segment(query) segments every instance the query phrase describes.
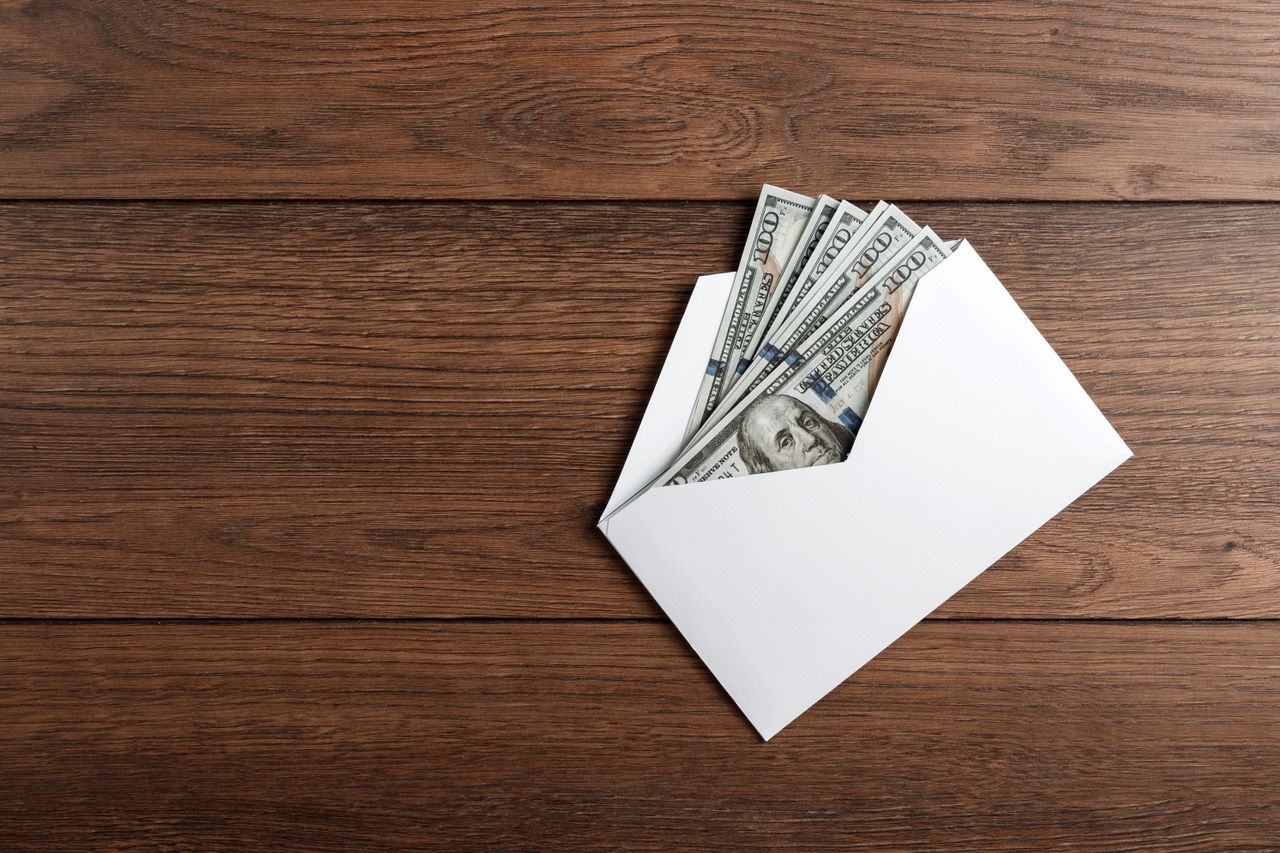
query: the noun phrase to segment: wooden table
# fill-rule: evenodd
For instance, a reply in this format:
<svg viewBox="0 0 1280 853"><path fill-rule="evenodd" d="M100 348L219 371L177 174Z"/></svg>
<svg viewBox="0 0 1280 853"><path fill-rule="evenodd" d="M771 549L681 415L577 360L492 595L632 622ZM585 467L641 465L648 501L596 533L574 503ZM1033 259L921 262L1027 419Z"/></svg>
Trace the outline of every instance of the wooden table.
<svg viewBox="0 0 1280 853"><path fill-rule="evenodd" d="M0 6L0 618L0 849L753 848L929 849L1273 848L1280 840L1280 11L1270 2L815 3L377 2L251 3L31 0ZM887 197L945 235L970 237L1137 453L1134 458L766 746L594 529L695 276L734 267L761 181L868 202Z"/></svg>

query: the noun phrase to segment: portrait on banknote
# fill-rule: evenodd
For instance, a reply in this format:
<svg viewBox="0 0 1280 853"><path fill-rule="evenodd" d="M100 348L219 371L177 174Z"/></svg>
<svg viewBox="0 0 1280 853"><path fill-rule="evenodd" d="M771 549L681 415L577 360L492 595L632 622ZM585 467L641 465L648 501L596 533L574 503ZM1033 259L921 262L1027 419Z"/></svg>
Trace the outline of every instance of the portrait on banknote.
<svg viewBox="0 0 1280 853"><path fill-rule="evenodd" d="M828 420L803 401L782 393L760 396L742 412L736 435L739 453L748 472L753 474L835 463L845 459L854 441L853 433L842 424Z"/></svg>

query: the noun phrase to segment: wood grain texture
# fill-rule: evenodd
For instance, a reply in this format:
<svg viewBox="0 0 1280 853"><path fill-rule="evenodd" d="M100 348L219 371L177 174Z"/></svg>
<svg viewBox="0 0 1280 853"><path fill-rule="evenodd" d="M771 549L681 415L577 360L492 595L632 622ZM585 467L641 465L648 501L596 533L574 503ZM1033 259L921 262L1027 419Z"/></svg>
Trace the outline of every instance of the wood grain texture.
<svg viewBox="0 0 1280 853"><path fill-rule="evenodd" d="M668 625L651 624L275 625L271 624L0 626L0 846L7 850L100 849L687 849L993 850L1097 849L1270 850L1280 833L1280 624L930 623L920 626L767 745L759 740Z"/></svg>
<svg viewBox="0 0 1280 853"><path fill-rule="evenodd" d="M1280 822L1280 206L1280 185L1280 14L1265 0L1100 2L564 2L136 0L16 0L0 4L0 200L0 249L0 850L492 849L1275 850ZM1138 454L773 740L764 745L595 529L695 276L733 267L761 181L858 198L893 198L945 236L968 236Z"/></svg>
<svg viewBox="0 0 1280 853"><path fill-rule="evenodd" d="M1280 199L1280 23L1270 2L1013 2L750 2L716 3L488 2L248 3L237 0L130 0L108 4L68 0L29 0L0 4L0 193L13 197L275 197L466 199L744 198L763 180L858 197L957 199Z"/></svg>
<svg viewBox="0 0 1280 853"><path fill-rule="evenodd" d="M0 207L0 605L2 616L656 617L659 611L593 527L616 477L694 277L733 267L750 212L745 204L627 205L31 204ZM968 235L1133 448L1137 456L938 611L942 617L1241 617L1280 616L1280 287L1280 208L1270 206L917 204L907 211L947 236Z"/></svg>

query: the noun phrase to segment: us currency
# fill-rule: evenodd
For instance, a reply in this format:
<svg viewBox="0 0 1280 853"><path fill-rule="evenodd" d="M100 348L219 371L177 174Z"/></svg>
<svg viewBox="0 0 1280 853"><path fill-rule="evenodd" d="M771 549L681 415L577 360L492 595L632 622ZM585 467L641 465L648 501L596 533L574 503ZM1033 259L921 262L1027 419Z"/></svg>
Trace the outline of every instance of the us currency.
<svg viewBox="0 0 1280 853"><path fill-rule="evenodd" d="M731 367L729 361L731 356L750 336L762 315L769 293L799 240L805 225L816 204L815 199L766 184L762 189L747 240L715 341L707 369L700 386L686 434L691 435L714 408Z"/></svg>
<svg viewBox="0 0 1280 853"><path fill-rule="evenodd" d="M847 202L842 202L834 217L832 224L825 233L820 245L801 272L799 279L779 311L770 330L766 330L765 342L770 332L782 327L798 305L803 303L812 288L822 277L829 266L868 223L878 221L890 205L882 200L868 213Z"/></svg>
<svg viewBox="0 0 1280 853"><path fill-rule="evenodd" d="M925 228L865 284L848 304L801 345L796 362L778 370L731 409L715 426L683 451L674 464L654 481L656 487L840 462L847 456L858 432L885 359L919 280L951 253L931 229Z"/></svg>
<svg viewBox="0 0 1280 853"><path fill-rule="evenodd" d="M787 295L793 288L803 268L815 251L841 202L824 194L818 197L813 211L797 244L770 293L761 320L756 326L750 340L743 346L736 359L731 353L731 361L735 366L735 374L728 377L722 389L721 399L750 362L761 342L762 335L772 324Z"/></svg>
<svg viewBox="0 0 1280 853"><path fill-rule="evenodd" d="M866 220L811 288L807 296L780 328L771 333L742 378L723 398L707 422L711 422L758 386L780 363L796 357L796 347L831 317L905 245L921 232L921 228L896 206L881 202Z"/></svg>
<svg viewBox="0 0 1280 853"><path fill-rule="evenodd" d="M747 347L743 349L742 358L737 364L743 373L754 358L767 333L779 325L781 317L789 312L798 299L802 299L830 262L846 244L868 215L850 202L840 201L827 216L828 223L812 234L806 228L806 239L802 238L801 247L794 252L783 275L783 285L775 290L775 297ZM818 217L827 196L821 196L813 217ZM728 388L732 388L738 381L737 376L729 378ZM726 390L721 389L721 404L726 396ZM811 216L810 227L815 223Z"/></svg>

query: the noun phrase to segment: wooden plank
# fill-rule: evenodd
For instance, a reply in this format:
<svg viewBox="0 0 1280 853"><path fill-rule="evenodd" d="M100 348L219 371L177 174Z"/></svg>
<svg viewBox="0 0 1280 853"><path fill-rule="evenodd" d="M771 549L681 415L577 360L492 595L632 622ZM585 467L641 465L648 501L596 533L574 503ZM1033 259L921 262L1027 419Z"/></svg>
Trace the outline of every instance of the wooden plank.
<svg viewBox="0 0 1280 853"><path fill-rule="evenodd" d="M668 625L642 623L30 625L0 627L0 812L3 849L502 849L671 849L1007 849L1267 849L1280 835L1280 624L931 623L915 630L768 744L761 743Z"/></svg>
<svg viewBox="0 0 1280 853"><path fill-rule="evenodd" d="M33 204L0 208L0 616L657 616L657 609L593 527L625 454L695 275L733 267L750 213L746 205L299 205ZM925 204L907 210L945 235L968 235L1137 452L1136 458L1008 556L938 613L948 617L1248 617L1280 614L1280 289L1280 210L1271 206Z"/></svg>
<svg viewBox="0 0 1280 853"><path fill-rule="evenodd" d="M767 180L805 189L909 199L1280 199L1280 53L1280 23L1270 2L1023 3L1004 0L962 3L682 2L441 2L308 3L304 12L290 3L29 0L0 7L0 193L12 197L170 197L742 199Z"/></svg>

